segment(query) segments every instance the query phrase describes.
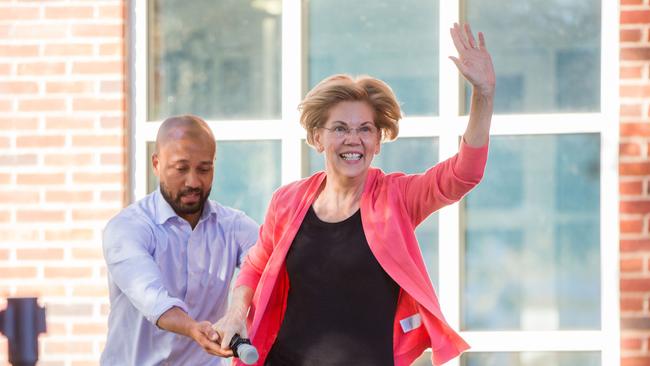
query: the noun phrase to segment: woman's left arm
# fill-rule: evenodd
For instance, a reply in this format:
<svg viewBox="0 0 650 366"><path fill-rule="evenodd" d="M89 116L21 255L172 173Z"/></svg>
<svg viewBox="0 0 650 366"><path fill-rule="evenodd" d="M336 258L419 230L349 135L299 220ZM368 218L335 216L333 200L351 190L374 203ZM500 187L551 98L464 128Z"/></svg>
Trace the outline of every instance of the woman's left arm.
<svg viewBox="0 0 650 366"><path fill-rule="evenodd" d="M491 57L487 49L484 35L479 31L478 36L478 44L473 35L469 24L465 24L463 28L456 23L450 31L453 42L458 52L458 57L449 56L451 60L455 63L459 71L472 86L472 95L468 126L463 136L466 143L473 147L481 147L488 143L495 89L495 74Z"/></svg>

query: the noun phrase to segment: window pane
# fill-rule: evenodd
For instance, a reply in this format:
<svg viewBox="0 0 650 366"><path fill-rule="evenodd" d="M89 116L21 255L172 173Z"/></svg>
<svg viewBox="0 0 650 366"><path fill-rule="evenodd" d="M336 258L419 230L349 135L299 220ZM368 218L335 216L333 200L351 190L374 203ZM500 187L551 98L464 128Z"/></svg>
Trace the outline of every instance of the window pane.
<svg viewBox="0 0 650 366"><path fill-rule="evenodd" d="M353 75L367 74L384 80L392 87L407 115L437 115L438 108L438 0L380 0L376 1L320 0L309 0L308 37L308 83L310 88L327 76L338 73L347 73Z"/></svg>
<svg viewBox="0 0 650 366"><path fill-rule="evenodd" d="M600 143L598 134L577 134L572 135L522 136L492 136L490 157L483 182L466 197L464 209L465 251L463 269L462 328L470 330L529 330L600 329Z"/></svg>
<svg viewBox="0 0 650 366"><path fill-rule="evenodd" d="M218 141L215 168L215 173L210 198L220 203L243 211L259 223L263 222L267 207L273 193L280 185L280 172L281 150L279 141ZM148 182L149 192L157 188L158 182L149 164L148 170L149 176ZM154 143L148 143L148 150L153 153Z"/></svg>
<svg viewBox="0 0 650 366"><path fill-rule="evenodd" d="M207 119L271 119L280 117L281 41L281 0L250 1L230 0L213 1L209 0L184 1L174 0L154 0L149 2L149 65L148 69L149 95L148 120L161 120L170 115L193 113Z"/></svg>
<svg viewBox="0 0 650 366"><path fill-rule="evenodd" d="M529 1L507 0L486 1L478 0L465 0L466 18L476 32L481 31L486 34L487 45L492 55L497 75L497 89L494 109L498 113L515 113L600 111L600 75L601 1L587 0L535 0Z"/></svg>
<svg viewBox="0 0 650 366"><path fill-rule="evenodd" d="M461 356L461 365L464 366L574 366L578 365L583 366L601 366L601 357L599 352L515 352L510 353L502 352L498 353L466 353Z"/></svg>
<svg viewBox="0 0 650 366"><path fill-rule="evenodd" d="M422 172L438 162L438 140L434 138L400 138L393 142L382 144L381 153L374 158L372 165L381 169L386 173L399 171L409 174ZM433 285L437 288L438 280L438 214L434 213L417 227L416 234ZM324 157L305 144L303 156L307 157L303 162L303 176L307 176L324 169Z"/></svg>

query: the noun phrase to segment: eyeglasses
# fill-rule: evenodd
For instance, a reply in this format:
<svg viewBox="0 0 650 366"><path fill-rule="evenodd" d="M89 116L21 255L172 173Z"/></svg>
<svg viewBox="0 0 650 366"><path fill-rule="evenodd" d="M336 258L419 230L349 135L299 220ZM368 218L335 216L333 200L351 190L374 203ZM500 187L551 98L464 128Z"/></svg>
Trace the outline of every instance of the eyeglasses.
<svg viewBox="0 0 650 366"><path fill-rule="evenodd" d="M363 139L367 139L376 136L377 130L375 126L370 125L366 125L356 128L351 128L341 125L339 125L332 128L324 127L319 127L329 131L329 132L333 134L338 138L342 138L347 137L352 135L352 131L356 131L358 136Z"/></svg>

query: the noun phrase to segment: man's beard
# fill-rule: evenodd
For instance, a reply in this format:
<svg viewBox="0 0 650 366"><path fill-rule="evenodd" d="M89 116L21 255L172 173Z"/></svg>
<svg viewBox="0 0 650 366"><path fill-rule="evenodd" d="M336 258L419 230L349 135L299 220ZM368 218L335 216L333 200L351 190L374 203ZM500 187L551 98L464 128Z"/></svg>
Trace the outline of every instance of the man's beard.
<svg viewBox="0 0 650 366"><path fill-rule="evenodd" d="M160 186L162 195L169 204L178 215L185 215L194 214L202 212L204 205L210 194L211 190L210 188L204 195L202 190L198 188L193 189L191 188L185 189L181 191L174 197L164 184L161 181ZM197 193L200 195L200 199L195 203L190 205L184 204L180 201L182 197L192 193Z"/></svg>

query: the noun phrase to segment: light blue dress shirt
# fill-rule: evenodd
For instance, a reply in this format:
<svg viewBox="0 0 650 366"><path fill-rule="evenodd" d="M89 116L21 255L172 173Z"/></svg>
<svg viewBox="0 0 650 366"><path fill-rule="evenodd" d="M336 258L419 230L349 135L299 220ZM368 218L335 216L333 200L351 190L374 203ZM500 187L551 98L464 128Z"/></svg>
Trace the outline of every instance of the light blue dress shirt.
<svg viewBox="0 0 650 366"><path fill-rule="evenodd" d="M103 250L108 269L109 294L111 307L107 340L100 362L104 366L195 365L227 365L230 361L208 354L190 338L162 330L156 326L157 318L174 306L184 309L194 320L215 322L225 313L230 283L235 270L242 262L247 251L257 241L258 225L242 212L223 206L214 201L207 200L198 223L193 231L188 222L177 215L158 190L123 210L108 223L103 234Z"/></svg>

